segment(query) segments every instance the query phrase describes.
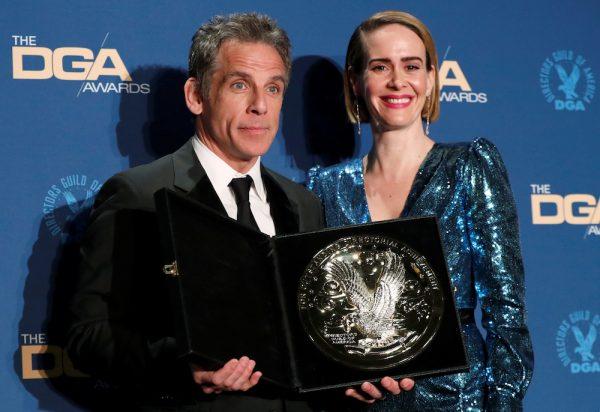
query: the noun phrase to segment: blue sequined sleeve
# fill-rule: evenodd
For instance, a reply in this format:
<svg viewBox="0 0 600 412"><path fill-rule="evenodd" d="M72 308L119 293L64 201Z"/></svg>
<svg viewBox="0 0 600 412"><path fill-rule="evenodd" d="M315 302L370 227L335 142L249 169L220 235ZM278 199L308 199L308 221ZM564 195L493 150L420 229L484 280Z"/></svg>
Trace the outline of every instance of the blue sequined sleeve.
<svg viewBox="0 0 600 412"><path fill-rule="evenodd" d="M321 167L317 165L310 168L307 173L307 176L305 185L307 189L311 191L323 202L323 194L320 187L319 182L318 173Z"/></svg>
<svg viewBox="0 0 600 412"><path fill-rule="evenodd" d="M317 187L318 178L317 180L317 174L321 166L312 166L306 173L306 188L315 194L320 198L318 199L323 199L319 190Z"/></svg>
<svg viewBox="0 0 600 412"><path fill-rule="evenodd" d="M487 331L487 363L486 367L488 392L487 410L519 410L522 406L522 400L531 379L533 366L533 353L528 330L526 326L524 274L520 246L516 209L505 168L499 153L493 144L484 139L477 139L472 143L464 171L466 186L467 218L472 258L472 265L476 290L482 311L482 325Z"/></svg>

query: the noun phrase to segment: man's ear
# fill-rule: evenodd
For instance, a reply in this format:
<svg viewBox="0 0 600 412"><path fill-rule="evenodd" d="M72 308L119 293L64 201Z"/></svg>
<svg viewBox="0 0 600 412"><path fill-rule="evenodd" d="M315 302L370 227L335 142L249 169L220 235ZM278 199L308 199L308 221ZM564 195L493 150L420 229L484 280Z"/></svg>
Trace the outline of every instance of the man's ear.
<svg viewBox="0 0 600 412"><path fill-rule="evenodd" d="M199 83L196 78L190 76L187 80L184 86L184 92L186 104L191 113L195 115L200 115L203 110L203 102L199 85Z"/></svg>

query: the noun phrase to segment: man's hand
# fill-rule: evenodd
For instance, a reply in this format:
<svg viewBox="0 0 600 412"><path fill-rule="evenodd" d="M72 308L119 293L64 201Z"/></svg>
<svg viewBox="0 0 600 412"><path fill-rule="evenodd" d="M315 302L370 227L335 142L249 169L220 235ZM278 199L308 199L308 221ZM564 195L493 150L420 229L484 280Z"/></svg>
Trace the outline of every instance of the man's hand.
<svg viewBox="0 0 600 412"><path fill-rule="evenodd" d="M193 374L193 378L196 383L200 385L204 393L209 394L213 393L217 394L223 391L246 391L257 384L262 374L260 371L253 372L256 362L250 359L246 355L238 359L230 359L221 369L214 371L206 371L194 364L190 364Z"/></svg>
<svg viewBox="0 0 600 412"><path fill-rule="evenodd" d="M369 382L363 382L359 390L352 388L346 388L345 395L366 403L372 403L383 398L383 394L381 392L376 386ZM409 391L413 389L415 382L411 379L407 378L397 381L389 377L384 377L380 382L382 387L387 391L394 395L398 395L403 391Z"/></svg>

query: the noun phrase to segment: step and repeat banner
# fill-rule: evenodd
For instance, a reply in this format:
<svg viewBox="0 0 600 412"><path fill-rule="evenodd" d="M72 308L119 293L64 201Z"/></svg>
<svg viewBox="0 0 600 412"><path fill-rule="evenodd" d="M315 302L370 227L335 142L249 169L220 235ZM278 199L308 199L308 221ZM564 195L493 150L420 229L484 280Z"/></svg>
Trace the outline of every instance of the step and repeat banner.
<svg viewBox="0 0 600 412"><path fill-rule="evenodd" d="M454 2L422 1L280 1L268 0L216 2L197 1L14 2L4 5L0 17L0 144L2 148L0 269L0 403L3 410L81 411L102 401L106 383L86 377L73 366L63 349L64 307L76 274L77 242L86 226L87 213L104 181L118 171L151 161L174 150L192 135L192 123L183 100L182 86L186 78L188 48L194 31L212 15L254 10L274 17L289 34L293 44L293 74L284 105L279 133L264 163L296 181L303 181L308 168L316 164L328 165L353 156L364 155L371 143L368 131L359 139L344 118L341 95L343 66L347 42L356 25L375 12L388 9L403 9L422 19L432 31L440 56L441 119L430 127L430 135L439 142L469 141L480 135L496 143L507 165L518 208L526 273L528 321L535 351L535 374L525 400L525 410L598 410L600 403L600 127L600 97L596 86L600 73L600 3L592 1Z"/></svg>

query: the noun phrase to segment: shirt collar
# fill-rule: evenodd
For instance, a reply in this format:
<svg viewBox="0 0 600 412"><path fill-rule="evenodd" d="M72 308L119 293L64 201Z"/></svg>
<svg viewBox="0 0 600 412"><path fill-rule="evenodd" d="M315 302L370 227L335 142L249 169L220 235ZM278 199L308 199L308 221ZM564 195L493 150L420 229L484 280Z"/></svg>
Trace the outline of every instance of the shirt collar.
<svg viewBox="0 0 600 412"><path fill-rule="evenodd" d="M210 181L218 195L225 193L230 193L229 184L233 178L242 177L248 175L252 177L253 181L253 186L259 198L266 203L267 199L266 192L262 179L260 164L260 156L250 170L244 174L238 172L230 166L213 152L205 145L201 142L196 134L192 141L193 147L196 154Z"/></svg>

